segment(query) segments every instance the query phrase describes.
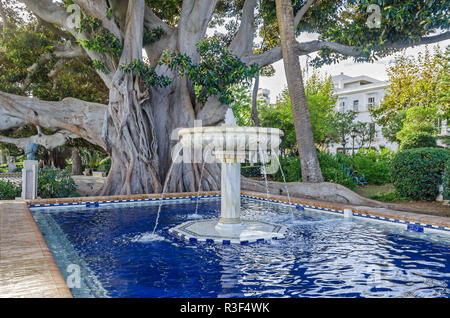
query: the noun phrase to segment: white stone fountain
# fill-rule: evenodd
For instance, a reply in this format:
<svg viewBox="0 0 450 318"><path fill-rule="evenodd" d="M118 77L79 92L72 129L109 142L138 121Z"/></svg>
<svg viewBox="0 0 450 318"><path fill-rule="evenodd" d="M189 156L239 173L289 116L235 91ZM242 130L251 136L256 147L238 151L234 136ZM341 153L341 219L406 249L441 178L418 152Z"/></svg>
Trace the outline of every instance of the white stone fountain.
<svg viewBox="0 0 450 318"><path fill-rule="evenodd" d="M258 221L241 219L240 192L240 164L247 161L252 163L261 162L266 164L270 153L279 147L280 139L283 134L281 130L273 128L253 127L238 127L230 108L226 115L224 126L198 127L181 129L178 134L181 138L181 143L184 149L191 149L203 152L210 151L221 164L221 213L219 219L196 220L183 223L169 230L170 233L175 234L188 241L195 242L237 243L239 244L283 238L286 231L285 227Z"/></svg>

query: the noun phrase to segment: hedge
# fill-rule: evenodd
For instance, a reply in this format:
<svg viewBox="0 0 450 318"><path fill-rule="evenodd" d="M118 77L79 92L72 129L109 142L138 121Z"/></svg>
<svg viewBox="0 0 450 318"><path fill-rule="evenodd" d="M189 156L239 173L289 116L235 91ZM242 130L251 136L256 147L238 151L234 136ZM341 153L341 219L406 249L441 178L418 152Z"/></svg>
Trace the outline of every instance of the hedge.
<svg viewBox="0 0 450 318"><path fill-rule="evenodd" d="M450 159L450 151L445 149L435 148L419 148L400 151L394 157L391 163L391 174L394 186L399 195L406 197L410 197L416 200L435 200L439 192L439 185L443 183L445 167Z"/></svg>

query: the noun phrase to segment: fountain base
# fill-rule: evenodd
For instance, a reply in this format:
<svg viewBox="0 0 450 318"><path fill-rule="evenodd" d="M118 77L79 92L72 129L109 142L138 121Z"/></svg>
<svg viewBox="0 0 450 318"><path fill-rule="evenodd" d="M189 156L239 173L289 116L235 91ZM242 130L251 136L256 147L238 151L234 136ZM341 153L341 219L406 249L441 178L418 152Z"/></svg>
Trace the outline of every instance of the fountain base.
<svg viewBox="0 0 450 318"><path fill-rule="evenodd" d="M169 230L170 233L188 242L201 242L223 244L243 244L283 239L287 231L286 227L259 221L247 220L241 220L241 224L228 224L218 223L218 219L207 219L205 220L198 220L185 222Z"/></svg>

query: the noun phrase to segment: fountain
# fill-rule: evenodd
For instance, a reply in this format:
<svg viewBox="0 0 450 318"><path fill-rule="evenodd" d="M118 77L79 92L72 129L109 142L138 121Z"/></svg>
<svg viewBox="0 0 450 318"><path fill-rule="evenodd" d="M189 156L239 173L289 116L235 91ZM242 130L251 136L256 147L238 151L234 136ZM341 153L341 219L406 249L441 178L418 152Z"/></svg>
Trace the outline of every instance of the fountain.
<svg viewBox="0 0 450 318"><path fill-rule="evenodd" d="M178 134L184 150L210 151L221 164L221 211L219 219L213 219L189 221L172 228L169 232L176 235L185 240L192 242L211 242L227 244L242 244L283 238L287 228L283 226L258 221L241 219L240 192L240 164L247 161L252 163L261 162L265 165L268 160L268 152L275 156L274 149L278 149L283 133L280 129L259 127L240 127L236 124L230 108L226 115L224 126L198 127L181 129Z"/></svg>

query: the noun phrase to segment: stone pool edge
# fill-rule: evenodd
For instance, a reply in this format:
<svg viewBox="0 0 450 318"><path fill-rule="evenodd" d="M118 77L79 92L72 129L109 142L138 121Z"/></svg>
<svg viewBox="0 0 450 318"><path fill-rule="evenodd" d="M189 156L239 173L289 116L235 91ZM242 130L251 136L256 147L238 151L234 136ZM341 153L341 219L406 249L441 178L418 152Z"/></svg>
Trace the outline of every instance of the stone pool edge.
<svg viewBox="0 0 450 318"><path fill-rule="evenodd" d="M106 202L129 202L145 200L157 200L161 199L161 194L147 194L143 195L136 195L48 199L5 201L0 201L0 253L2 257L0 263L0 297L73 297L31 213L29 206L38 206L43 207L50 206L73 205L84 203ZM350 208L356 217L366 217L375 220L398 223L399 222L441 231L450 231L450 218L365 206L357 206L350 204L334 203L291 197L290 203L304 208L315 209L325 212L342 213L345 208ZM257 192L242 191L240 196L274 202L289 203L288 197L279 195L268 195ZM170 199L192 197L197 197L197 192L187 192L183 193L169 193L164 195L164 199ZM22 232L16 233L3 221L12 217L15 220L7 220L7 224L17 224L16 227L28 228L29 235L24 236ZM220 192L199 192L201 197L220 196ZM9 251L19 251L25 247L26 252L21 255L17 253L3 254ZM19 274L17 281L12 281L6 277L14 277L14 273ZM23 277L24 269L35 275L30 275ZM12 262L16 263L12 269L6 265ZM16 262L22 262L22 266L17 266ZM27 277L32 280L26 284ZM31 259L35 262L27 263ZM12 234L13 238L8 237Z"/></svg>
<svg viewBox="0 0 450 318"><path fill-rule="evenodd" d="M26 202L20 200L15 201L0 201L0 298L72 298L72 295L40 230L35 221Z"/></svg>

